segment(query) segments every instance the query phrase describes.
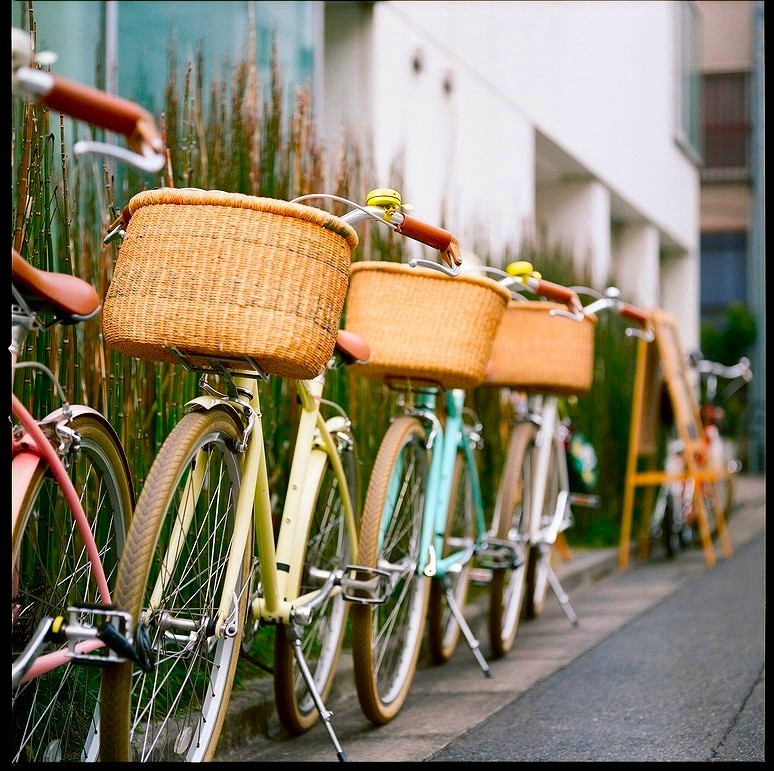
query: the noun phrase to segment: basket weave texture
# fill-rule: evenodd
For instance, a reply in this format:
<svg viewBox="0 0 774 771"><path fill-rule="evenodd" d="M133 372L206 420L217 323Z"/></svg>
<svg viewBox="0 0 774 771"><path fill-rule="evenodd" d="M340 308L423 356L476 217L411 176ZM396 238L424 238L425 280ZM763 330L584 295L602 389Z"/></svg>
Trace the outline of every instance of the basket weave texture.
<svg viewBox="0 0 774 771"><path fill-rule="evenodd" d="M321 373L332 354L348 286L351 252L359 243L354 229L339 218L320 209L269 198L190 188L161 188L136 194L128 203L131 214L102 312L103 334L108 345L131 356L160 361L178 361L169 346L174 346L191 358L211 356L238 360L246 355L253 358L266 373L299 379L310 379Z"/></svg>
<svg viewBox="0 0 774 771"><path fill-rule="evenodd" d="M376 380L406 379L433 383L445 389L475 387L483 381L496 329L511 294L491 279L477 276L448 277L434 270L387 262L359 262L352 265L345 317L345 328L363 336L371 347L370 363L356 368L356 372Z"/></svg>
<svg viewBox="0 0 774 771"><path fill-rule="evenodd" d="M567 307L559 303L543 301L519 301L511 300L501 320L492 348L492 370L485 385L510 387L515 389L578 395L588 392L592 385L594 364L594 333L597 320L595 315L586 316L581 322L558 315L550 316L551 309L567 311Z"/></svg>

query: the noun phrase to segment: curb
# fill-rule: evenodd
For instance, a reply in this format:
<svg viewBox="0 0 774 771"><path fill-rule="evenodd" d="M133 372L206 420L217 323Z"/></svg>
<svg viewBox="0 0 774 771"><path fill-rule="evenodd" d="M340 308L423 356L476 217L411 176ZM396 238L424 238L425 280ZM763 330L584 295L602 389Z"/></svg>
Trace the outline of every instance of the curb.
<svg viewBox="0 0 774 771"><path fill-rule="evenodd" d="M285 737L291 736L280 724L276 714L274 702L273 681L269 678L246 681L240 690L232 693L218 746L217 754L229 752L255 739ZM572 547L572 557L566 562L560 562L556 567L556 573L564 589L568 593L575 589L600 580L617 570L618 548L588 549ZM345 648L342 652L332 690L324 705L334 713L337 704L356 698L356 693L351 652ZM486 623L488 608L488 599L485 595L465 608L465 617L483 646L487 645L484 629L478 629ZM431 665L424 654L419 663L420 668ZM461 639L460 646L466 644Z"/></svg>

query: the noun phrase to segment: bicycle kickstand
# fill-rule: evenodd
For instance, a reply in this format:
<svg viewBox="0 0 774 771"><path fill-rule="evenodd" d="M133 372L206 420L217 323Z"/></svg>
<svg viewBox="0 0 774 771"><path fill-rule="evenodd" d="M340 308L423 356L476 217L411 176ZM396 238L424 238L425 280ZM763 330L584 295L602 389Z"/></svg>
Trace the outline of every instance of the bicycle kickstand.
<svg viewBox="0 0 774 771"><path fill-rule="evenodd" d="M577 615L571 605L567 594L563 589L559 580L551 565L546 563L545 568L547 572L546 575L551 587L571 625L575 627L580 623Z"/></svg>
<svg viewBox="0 0 774 771"><path fill-rule="evenodd" d="M302 647L302 637L299 626L295 623L290 624L290 634L294 655L308 689L336 751L339 761L347 763L347 758L330 721L333 713L327 710L317 689L303 654Z"/></svg>
<svg viewBox="0 0 774 771"><path fill-rule="evenodd" d="M458 623L463 634L470 649L487 678L492 678L493 674L483 655L480 650L480 646L478 642L463 615L448 579L445 576L443 580L445 594L449 607Z"/></svg>

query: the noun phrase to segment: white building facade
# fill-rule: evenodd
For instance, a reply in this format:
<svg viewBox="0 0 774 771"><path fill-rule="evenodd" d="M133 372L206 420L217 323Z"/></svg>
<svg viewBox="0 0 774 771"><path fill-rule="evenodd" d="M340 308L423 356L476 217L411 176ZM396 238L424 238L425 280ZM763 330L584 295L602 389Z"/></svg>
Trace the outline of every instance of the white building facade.
<svg viewBox="0 0 774 771"><path fill-rule="evenodd" d="M615 282L628 301L643 307L661 306L676 317L685 349L699 346L699 200L696 79L698 19L692 2L571 2L507 1L421 2L325 3L324 135L330 143L344 128L372 147L378 174L374 186L394 186L391 168L401 158L403 195L423 219L443 223L471 250L489 249L493 255L542 231L551 242L566 246L586 265L596 289Z"/></svg>

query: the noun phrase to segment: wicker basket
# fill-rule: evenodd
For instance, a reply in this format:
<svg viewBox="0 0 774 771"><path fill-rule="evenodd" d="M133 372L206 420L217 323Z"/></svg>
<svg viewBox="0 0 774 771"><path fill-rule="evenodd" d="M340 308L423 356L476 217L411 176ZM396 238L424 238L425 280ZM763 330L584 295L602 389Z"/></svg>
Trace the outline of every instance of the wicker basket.
<svg viewBox="0 0 774 771"><path fill-rule="evenodd" d="M595 315L588 316L581 322L558 315L550 316L550 309L567 310L566 306L555 302L511 300L503 316L492 347L492 371L486 381L486 385L565 394L583 394L589 390L593 380Z"/></svg>
<svg viewBox="0 0 774 771"><path fill-rule="evenodd" d="M129 204L131 216L103 307L103 334L108 345L129 355L159 361L178 361L172 346L198 363L197 358L216 357L244 368L244 357L251 357L266 373L305 380L320 374L332 354L348 285L351 251L358 245L357 234L346 222L320 209L273 199L215 191L163 188L134 195Z"/></svg>
<svg viewBox="0 0 774 771"><path fill-rule="evenodd" d="M345 328L363 336L369 343L372 355L368 364L357 367L355 371L376 380L408 379L419 384L428 382L446 389L475 387L483 381L496 329L511 294L491 279L475 276L449 277L433 270L386 262L359 262L352 265L345 317Z"/></svg>

